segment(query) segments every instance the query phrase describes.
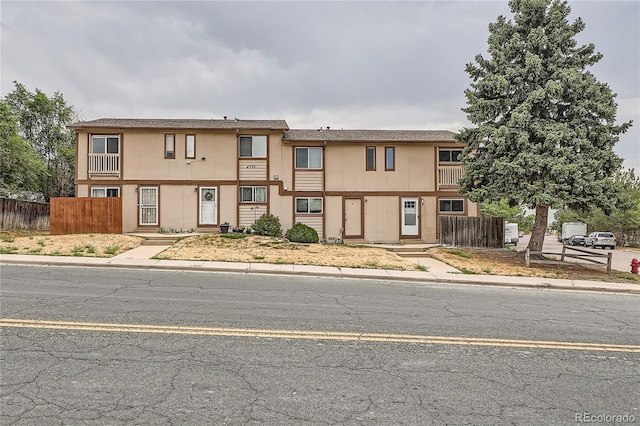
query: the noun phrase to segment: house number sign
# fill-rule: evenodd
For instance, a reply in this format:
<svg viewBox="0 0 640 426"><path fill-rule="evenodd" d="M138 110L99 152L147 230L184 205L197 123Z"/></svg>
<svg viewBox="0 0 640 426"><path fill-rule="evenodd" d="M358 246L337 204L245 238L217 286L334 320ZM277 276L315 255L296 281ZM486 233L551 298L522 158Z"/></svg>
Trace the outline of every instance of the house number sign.
<svg viewBox="0 0 640 426"><path fill-rule="evenodd" d="M247 165L246 168L249 169L254 169L257 167L253 164L249 164L251 165Z"/></svg>

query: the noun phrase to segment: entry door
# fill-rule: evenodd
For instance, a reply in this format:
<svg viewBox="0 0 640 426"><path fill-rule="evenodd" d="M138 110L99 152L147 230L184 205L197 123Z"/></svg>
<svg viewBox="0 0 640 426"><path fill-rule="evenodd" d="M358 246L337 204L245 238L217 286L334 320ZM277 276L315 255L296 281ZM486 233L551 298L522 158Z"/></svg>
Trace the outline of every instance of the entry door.
<svg viewBox="0 0 640 426"><path fill-rule="evenodd" d="M350 199L345 199L345 224L344 237L362 237L363 234L362 229L362 199L348 198Z"/></svg>
<svg viewBox="0 0 640 426"><path fill-rule="evenodd" d="M401 198L402 206L402 236L418 236L418 198Z"/></svg>
<svg viewBox="0 0 640 426"><path fill-rule="evenodd" d="M139 217L140 225L158 225L158 187L140 187L139 210Z"/></svg>
<svg viewBox="0 0 640 426"><path fill-rule="evenodd" d="M199 223L203 225L208 225L217 224L217 188L207 187L200 187L200 196Z"/></svg>

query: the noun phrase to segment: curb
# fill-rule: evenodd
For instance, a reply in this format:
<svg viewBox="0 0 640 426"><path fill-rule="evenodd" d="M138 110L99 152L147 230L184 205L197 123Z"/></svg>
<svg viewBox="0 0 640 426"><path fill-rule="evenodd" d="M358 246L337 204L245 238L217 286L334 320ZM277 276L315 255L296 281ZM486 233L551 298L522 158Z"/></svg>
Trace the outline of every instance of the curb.
<svg viewBox="0 0 640 426"><path fill-rule="evenodd" d="M42 260L29 261L23 260L0 259L0 264L54 266L77 267L97 267L131 269L152 270L185 271L210 272L235 273L258 275L307 276L325 277L345 279L368 279L386 281L438 284L486 286L554 290L571 290L593 292L602 292L620 294L630 294L635 295L640 294L640 285L637 289L628 288L600 287L594 281L594 286L576 285L561 285L547 282L541 283L522 283L506 282L502 280L494 280L490 282L474 280L469 275L469 279L457 279L453 277L444 278L435 276L428 277L402 276L372 274L364 272L360 273L343 272L339 267L337 273L333 272L311 271L288 271L263 268L253 269L249 267L242 268L204 267L199 265L187 266L152 264L133 264L89 262L85 263L59 261L55 262Z"/></svg>

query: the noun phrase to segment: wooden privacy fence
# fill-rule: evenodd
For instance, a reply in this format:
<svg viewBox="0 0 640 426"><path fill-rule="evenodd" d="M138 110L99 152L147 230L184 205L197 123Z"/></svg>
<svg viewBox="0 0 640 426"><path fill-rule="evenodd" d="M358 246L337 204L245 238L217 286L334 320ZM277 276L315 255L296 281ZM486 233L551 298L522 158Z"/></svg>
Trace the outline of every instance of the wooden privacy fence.
<svg viewBox="0 0 640 426"><path fill-rule="evenodd" d="M505 239L504 218L484 217L441 216L439 218L439 239L441 244L453 246L474 247L503 248Z"/></svg>
<svg viewBox="0 0 640 426"><path fill-rule="evenodd" d="M0 229L23 230L45 230L49 229L50 217L50 208L49 204L29 201L4 198L0 198Z"/></svg>
<svg viewBox="0 0 640 426"><path fill-rule="evenodd" d="M108 197L92 198L50 198L51 212L51 224L50 231L51 235L91 233L122 233L122 199L118 197Z"/></svg>

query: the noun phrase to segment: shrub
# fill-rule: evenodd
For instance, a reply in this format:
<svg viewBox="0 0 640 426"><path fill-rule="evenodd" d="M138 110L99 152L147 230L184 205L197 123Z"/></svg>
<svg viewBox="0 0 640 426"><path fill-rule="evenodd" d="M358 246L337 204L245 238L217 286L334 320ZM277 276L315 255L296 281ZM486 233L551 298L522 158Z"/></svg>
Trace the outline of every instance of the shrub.
<svg viewBox="0 0 640 426"><path fill-rule="evenodd" d="M316 231L316 230L306 225L301 223L297 223L290 229L286 233L286 238L293 242L306 243L316 243L320 240Z"/></svg>
<svg viewBox="0 0 640 426"><path fill-rule="evenodd" d="M282 230L279 218L271 214L263 214L251 227L254 233L258 235L267 236L277 237L282 235Z"/></svg>

